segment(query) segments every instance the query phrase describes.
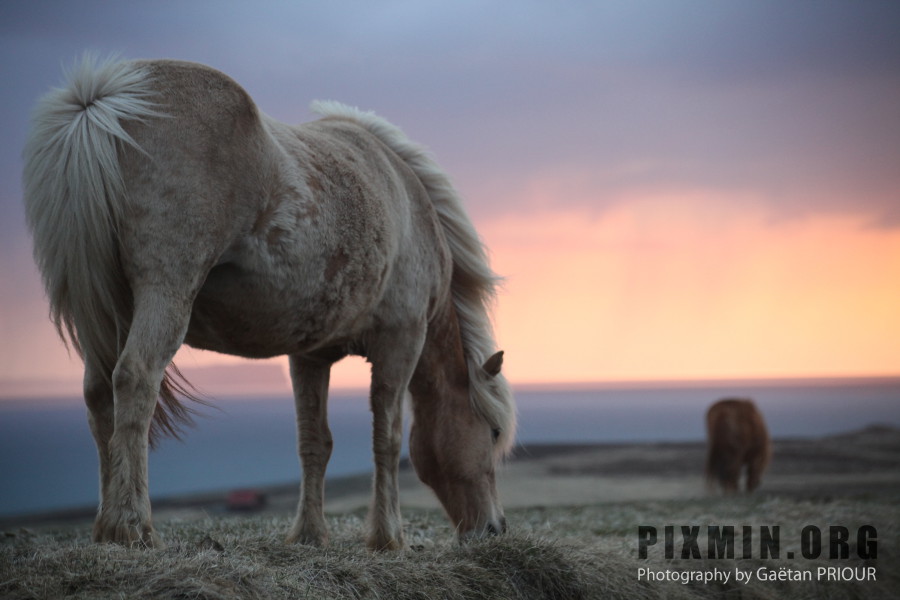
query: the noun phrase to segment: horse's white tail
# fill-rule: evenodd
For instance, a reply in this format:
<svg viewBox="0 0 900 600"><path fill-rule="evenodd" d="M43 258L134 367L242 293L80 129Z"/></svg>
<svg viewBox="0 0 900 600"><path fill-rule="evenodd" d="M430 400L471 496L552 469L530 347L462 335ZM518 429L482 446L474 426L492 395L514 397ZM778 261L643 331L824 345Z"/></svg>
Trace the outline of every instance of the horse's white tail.
<svg viewBox="0 0 900 600"><path fill-rule="evenodd" d="M67 85L53 90L40 100L33 116L31 134L24 150L24 200L27 222L33 235L35 257L50 304L50 315L64 343L67 339L83 359L110 379L131 321L132 297L120 263L117 233L123 218L125 189L118 159L119 148L138 147L121 123L159 116L150 99L152 91L148 75L133 63L113 60L99 61L87 54L68 74ZM184 393L184 387L166 374L154 420L153 433L178 434L177 421L189 421L189 411L177 401L176 392Z"/></svg>
<svg viewBox="0 0 900 600"><path fill-rule="evenodd" d="M319 101L312 103L311 110L321 116L352 119L378 138L407 163L421 181L434 205L452 253L454 265L452 287L454 305L457 311L462 339L470 373L470 385L473 408L500 433L496 446L501 453L507 453L514 443L516 427L516 410L509 384L501 373L491 379L483 376L481 367L496 349L489 314L499 279L490 267L484 245L465 211L461 200L448 176L422 146L413 142L397 127L371 112L367 112L332 101Z"/></svg>

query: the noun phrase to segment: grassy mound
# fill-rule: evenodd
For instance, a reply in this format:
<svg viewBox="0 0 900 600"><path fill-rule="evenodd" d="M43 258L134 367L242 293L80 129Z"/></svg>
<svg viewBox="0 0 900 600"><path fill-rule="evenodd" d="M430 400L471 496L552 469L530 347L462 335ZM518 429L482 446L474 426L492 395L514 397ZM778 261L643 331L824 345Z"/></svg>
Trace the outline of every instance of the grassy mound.
<svg viewBox="0 0 900 600"><path fill-rule="evenodd" d="M13 599L102 598L200 599L357 598L415 599L580 598L845 598L891 598L900 590L900 570L895 549L900 508L888 501L842 499L823 502L758 497L734 500L662 501L569 508L536 508L508 512L513 534L458 546L442 515L427 511L405 511L408 551L397 553L369 553L362 545L363 514L355 513L330 517L332 543L326 550L282 543L290 522L287 516L224 517L164 521L157 526L169 546L161 550L135 550L91 543L89 526L6 533L0 542L0 597ZM879 536L878 560L809 562L781 559L665 559L658 548L647 561L637 557L637 525L712 524L808 524L877 525ZM677 571L721 569L768 570L813 568L817 564L858 566L863 563L877 567L877 581L853 582L826 581L723 583L650 582L637 578L638 567ZM794 540L786 540L783 553L797 545Z"/></svg>

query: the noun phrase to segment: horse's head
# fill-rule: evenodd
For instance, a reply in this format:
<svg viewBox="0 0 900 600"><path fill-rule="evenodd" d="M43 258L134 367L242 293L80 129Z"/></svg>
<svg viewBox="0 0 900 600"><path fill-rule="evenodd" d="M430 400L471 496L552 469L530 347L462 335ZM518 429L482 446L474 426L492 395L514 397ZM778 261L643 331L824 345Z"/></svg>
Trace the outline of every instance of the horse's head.
<svg viewBox="0 0 900 600"><path fill-rule="evenodd" d="M441 385L435 385L427 398L414 392L414 419L410 436L410 456L419 478L433 489L457 529L460 539L503 533L506 529L506 522L496 489L495 467L508 451L515 436L515 413L508 384L500 372L503 353L498 351L482 365L468 367L469 375L456 383L441 379Z"/></svg>

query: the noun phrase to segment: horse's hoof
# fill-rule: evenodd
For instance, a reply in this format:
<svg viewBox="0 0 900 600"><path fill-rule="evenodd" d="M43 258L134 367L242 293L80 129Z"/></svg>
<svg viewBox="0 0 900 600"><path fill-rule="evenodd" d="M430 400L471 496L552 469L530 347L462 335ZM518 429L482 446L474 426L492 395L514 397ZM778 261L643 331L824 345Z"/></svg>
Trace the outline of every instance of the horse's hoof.
<svg viewBox="0 0 900 600"><path fill-rule="evenodd" d="M324 547L328 545L328 536L327 532L316 530L309 530L301 528L294 528L288 535L284 541L288 544L299 544L317 547Z"/></svg>
<svg viewBox="0 0 900 600"><path fill-rule="evenodd" d="M150 524L109 523L99 518L95 523L92 536L93 541L97 543L112 543L122 545L129 548L148 549L164 549L166 545Z"/></svg>
<svg viewBox="0 0 900 600"><path fill-rule="evenodd" d="M371 536L366 542L368 549L374 552L391 551L397 551L406 549L406 543L402 536L394 537L383 537Z"/></svg>
<svg viewBox="0 0 900 600"><path fill-rule="evenodd" d="M97 543L112 543L135 549L163 549L167 546L160 537L153 531L144 532L139 535L126 534L102 535L93 535L93 541Z"/></svg>

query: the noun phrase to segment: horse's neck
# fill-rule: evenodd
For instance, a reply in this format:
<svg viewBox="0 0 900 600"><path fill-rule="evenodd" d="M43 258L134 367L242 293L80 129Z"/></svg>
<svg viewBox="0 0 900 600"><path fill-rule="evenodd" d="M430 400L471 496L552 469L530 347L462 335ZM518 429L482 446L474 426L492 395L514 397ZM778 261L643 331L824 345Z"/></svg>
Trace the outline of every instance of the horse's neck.
<svg viewBox="0 0 900 600"><path fill-rule="evenodd" d="M448 396L447 391L468 389L468 370L463 350L456 311L451 300L429 324L426 340L417 367L410 385L410 390L414 398L428 399Z"/></svg>

